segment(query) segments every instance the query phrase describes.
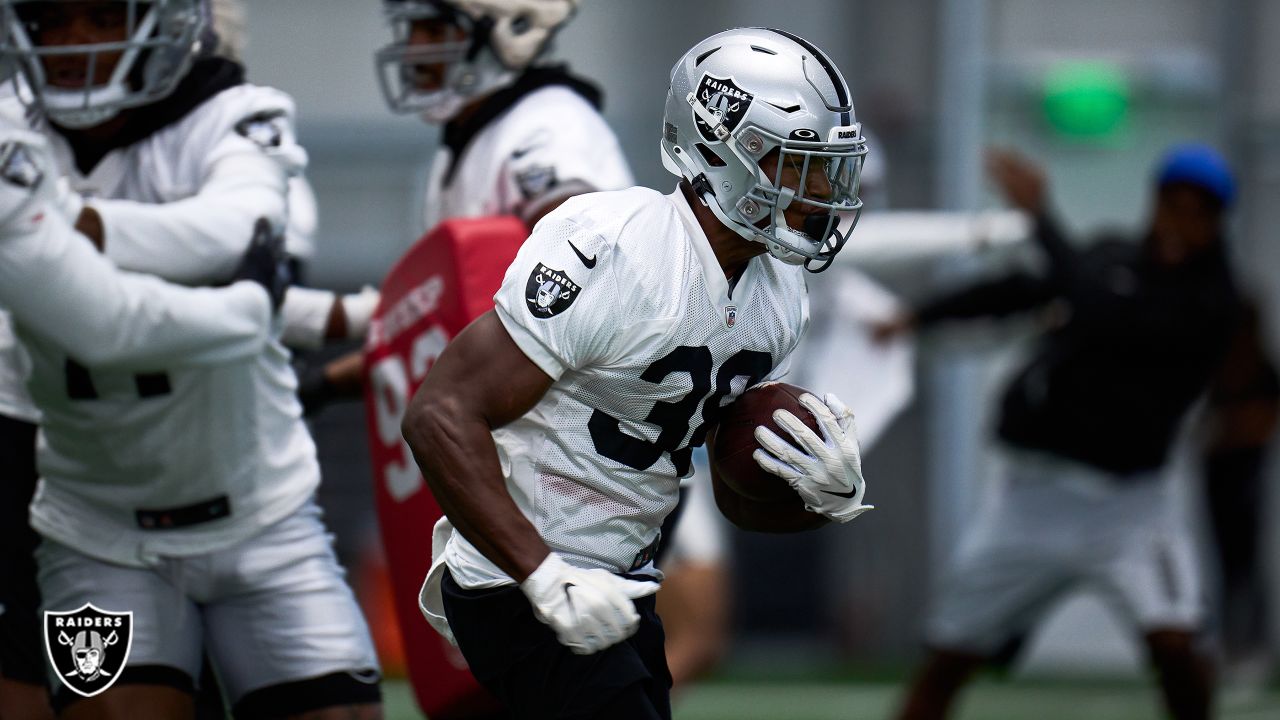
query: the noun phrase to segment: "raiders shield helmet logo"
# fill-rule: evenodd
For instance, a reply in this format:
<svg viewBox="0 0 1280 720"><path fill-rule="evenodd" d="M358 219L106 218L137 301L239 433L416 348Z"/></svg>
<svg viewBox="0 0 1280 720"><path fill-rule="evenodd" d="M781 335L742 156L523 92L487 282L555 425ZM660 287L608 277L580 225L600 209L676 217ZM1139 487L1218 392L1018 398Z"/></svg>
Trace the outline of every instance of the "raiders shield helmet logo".
<svg viewBox="0 0 1280 720"><path fill-rule="evenodd" d="M547 319L567 310L581 291L581 286L575 283L562 271L552 269L545 264L539 263L532 272L526 286L526 298L531 314L540 319Z"/></svg>
<svg viewBox="0 0 1280 720"><path fill-rule="evenodd" d="M702 77L695 92L698 100L713 114L719 117L726 130L733 131L745 115L753 99L753 95L743 90L730 78L718 78L708 74ZM707 143L719 142L707 124L700 119L695 112L694 117L700 134Z"/></svg>
<svg viewBox="0 0 1280 720"><path fill-rule="evenodd" d="M133 612L109 612L101 610L88 603L76 610L67 612L44 611L44 631L47 654L62 683L75 693L87 697L98 695L113 685L127 662L131 647L133 619Z"/></svg>

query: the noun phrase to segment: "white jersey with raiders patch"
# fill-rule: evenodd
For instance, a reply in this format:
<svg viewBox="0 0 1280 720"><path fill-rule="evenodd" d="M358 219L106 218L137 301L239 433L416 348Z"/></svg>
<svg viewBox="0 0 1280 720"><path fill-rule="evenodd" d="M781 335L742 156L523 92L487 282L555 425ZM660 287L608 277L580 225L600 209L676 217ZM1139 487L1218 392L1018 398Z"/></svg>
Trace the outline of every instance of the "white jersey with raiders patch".
<svg viewBox="0 0 1280 720"><path fill-rule="evenodd" d="M499 318L519 347L555 381L543 399L523 417L493 433L509 492L549 546L573 564L619 572L656 573L651 563L663 519L676 505L681 477L689 474L692 448L701 444L720 410L753 384L778 377L808 323L808 301L803 270L762 255L752 260L732 288L681 191L665 196L647 188L576 196L548 215L521 249L495 298ZM512 580L456 532L445 549L446 563L461 586L477 587L508 583Z"/></svg>
<svg viewBox="0 0 1280 720"><path fill-rule="evenodd" d="M541 208L571 195L600 190L619 190L635 184L617 138L595 107L582 96L564 85L549 85L530 92L488 124L467 142L460 157L455 159L450 148L442 145L433 162L425 196L425 227L428 231L445 219L505 215L515 215L525 219L536 216Z"/></svg>
<svg viewBox="0 0 1280 720"><path fill-rule="evenodd" d="M38 323L17 329L32 359L31 394L43 414L39 458L42 480L32 505L32 524L41 534L93 557L121 564L143 564L147 558L203 554L240 542L293 512L313 494L320 477L315 448L302 418L288 352L275 338L254 355L219 364L179 361L155 367L90 366L43 337ZM269 88L240 84L213 95L178 120L136 142L107 153L86 175L78 169L66 139L37 119L32 128L46 135L65 178L101 216L107 257L119 267L189 285L220 285L231 279L261 217L282 231L288 223L287 184L305 166L306 155L293 139L293 105L288 96Z"/></svg>

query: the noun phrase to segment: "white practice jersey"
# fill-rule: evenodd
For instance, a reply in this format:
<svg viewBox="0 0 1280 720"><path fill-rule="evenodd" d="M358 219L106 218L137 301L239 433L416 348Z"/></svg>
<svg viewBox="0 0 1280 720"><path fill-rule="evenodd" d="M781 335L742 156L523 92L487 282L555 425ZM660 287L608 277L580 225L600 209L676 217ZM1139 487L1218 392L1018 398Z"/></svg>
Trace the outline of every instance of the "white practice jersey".
<svg viewBox="0 0 1280 720"><path fill-rule="evenodd" d="M531 91L472 137L456 162L451 149L443 145L434 158L425 198L425 229L430 230L444 219L508 215L524 218L535 216L541 208L571 195L598 190L619 190L635 184L616 137L594 106L575 91L563 85L549 85Z"/></svg>
<svg viewBox="0 0 1280 720"><path fill-rule="evenodd" d="M22 335L32 358L31 394L44 414L39 456L42 482L32 506L32 525L44 535L94 557L120 563L136 563L157 555L181 556L204 553L239 542L292 512L311 496L320 478L315 448L303 421L287 350L274 339L251 357L216 365L95 366L42 339L39 327ZM225 284L235 270L260 217L283 231L288 221L287 186L307 158L292 136L293 103L287 96L273 89L242 84L214 95L176 122L131 145L111 151L86 175L77 170L68 143L57 133L46 132L62 172L102 217L107 257L123 268L193 285Z"/></svg>
<svg viewBox="0 0 1280 720"><path fill-rule="evenodd" d="M493 433L509 492L549 546L574 565L654 574L651 562L661 523L677 502L680 478L690 473L691 447L701 444L719 409L757 382L778 377L808 323L808 302L803 269L762 256L753 259L732 289L681 191L666 196L644 188L574 197L546 217L521 249L495 298L499 318L519 347L556 382L530 413ZM443 552L452 574L464 588L504 584L512 581L456 531Z"/></svg>
<svg viewBox="0 0 1280 720"><path fill-rule="evenodd" d="M22 325L76 356L92 359L93 364L120 366L136 363L142 367L179 362L192 364L225 362L258 354L270 338L271 312L265 291L253 283L238 283L226 289L185 288L148 276L120 271L75 231L56 202L56 166L44 137L28 130L24 119L0 110L0 271L0 327L0 413L34 422L40 415L25 386L30 364L25 348L18 342L16 325Z"/></svg>

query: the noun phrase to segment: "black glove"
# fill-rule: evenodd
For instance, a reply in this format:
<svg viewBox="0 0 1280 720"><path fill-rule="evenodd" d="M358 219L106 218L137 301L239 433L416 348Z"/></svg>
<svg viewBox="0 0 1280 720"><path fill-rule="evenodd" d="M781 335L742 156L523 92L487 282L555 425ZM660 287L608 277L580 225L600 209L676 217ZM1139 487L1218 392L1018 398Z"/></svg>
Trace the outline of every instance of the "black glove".
<svg viewBox="0 0 1280 720"><path fill-rule="evenodd" d="M283 303L288 288L292 281L292 272L289 259L285 252L283 234L277 234L272 231L271 223L265 218L260 218L255 224L252 240L241 261L232 281L250 280L259 284L267 291L274 311L278 311Z"/></svg>
<svg viewBox="0 0 1280 720"><path fill-rule="evenodd" d="M297 394L302 405L304 416L313 416L331 403L343 399L340 392L328 378L325 372L325 366L323 362L317 363L295 358L293 364L294 370L298 378L298 389Z"/></svg>

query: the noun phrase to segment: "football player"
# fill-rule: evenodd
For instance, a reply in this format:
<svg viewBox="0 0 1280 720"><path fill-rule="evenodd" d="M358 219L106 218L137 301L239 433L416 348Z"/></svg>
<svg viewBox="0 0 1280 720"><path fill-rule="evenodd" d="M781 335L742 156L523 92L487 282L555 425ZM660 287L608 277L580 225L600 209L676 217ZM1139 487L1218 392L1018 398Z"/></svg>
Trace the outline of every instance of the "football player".
<svg viewBox="0 0 1280 720"><path fill-rule="evenodd" d="M435 628L455 639L476 677L520 717L670 718L668 671L653 597L661 577L651 561L661 522L675 504L680 478L690 472L691 449L703 443L721 407L758 382L780 376L809 319L803 265L817 271L827 266L846 241L839 213L856 220L858 176L865 151L847 85L829 58L805 40L777 29L737 29L715 35L692 48L673 68L661 141L664 164L682 180L670 196L642 188L573 197L542 219L512 265L490 311L459 335L431 368L402 425L406 439L445 514L433 533L433 566L423 587L422 609ZM851 412L832 395L821 400L806 394L803 401L823 428L821 438L788 412L778 414L792 443L762 428L758 463L787 480L805 501L806 512L787 514L748 501L715 483L722 512L739 525L784 533L850 520L867 509Z"/></svg>
<svg viewBox="0 0 1280 720"><path fill-rule="evenodd" d="M1238 328L1244 307L1226 255L1226 226L1236 184L1226 159L1204 144L1171 147L1154 173L1152 216L1139 238L1106 237L1083 247L1069 240L1051 208L1044 172L1014 152L993 152L989 159L991 175L1009 202L1033 217L1033 238L1046 261L1042 272L1019 271L933 298L884 328L891 333L963 319L996 318L1057 306L1057 318L1041 332L1033 354L1003 392L997 431L1009 474L995 499L966 531L939 588L927 624L928 656L912 682L897 716L902 720L937 720L946 717L971 676L986 662L1002 660L1066 591L1084 586L1094 588L1139 632L1171 718L1194 720L1212 717L1213 674L1200 648L1204 616L1200 563L1188 519L1175 509L1167 465L1186 414L1208 387Z"/></svg>
<svg viewBox="0 0 1280 720"><path fill-rule="evenodd" d="M393 31L393 41L376 53L375 58L383 94L392 112L418 115L428 123L443 126L443 143L433 160L424 198L424 227L429 230L445 219L507 215L520 216L530 228L544 215L573 195L594 191L623 189L634 184L631 172L614 133L600 114L604 96L593 84L570 73L566 66L545 61L555 35L572 17L581 0L384 0L384 12ZM305 374L301 393L309 406L318 406L340 397L358 395L364 368L357 352Z"/></svg>
<svg viewBox="0 0 1280 720"><path fill-rule="evenodd" d="M388 0L384 5L396 39L376 55L385 96L392 111L419 114L427 122L445 124L444 143L435 156L425 196L426 228L450 218L503 214L520 216L532 230L538 219L575 194L631 187L633 178L614 133L601 116L602 95L598 89L559 66L543 62L555 34L571 20L579 0L505 0L501 2L466 0ZM724 544L717 536L715 510L711 502L694 502L665 528L664 544L691 533L667 574L667 603L680 621L668 629L668 646L677 683L692 679L710 667L721 654L727 633L721 595L709 591L721 588L725 576L718 562ZM340 380L344 366L351 373L361 366L339 361L330 366L329 377L349 388L354 382ZM710 487L694 488L688 482L681 498L710 493ZM533 24L535 32L515 32L521 22Z"/></svg>
<svg viewBox="0 0 1280 720"><path fill-rule="evenodd" d="M207 650L238 716L379 716L378 670L367 628L333 554L313 494L320 477L313 444L301 420L287 351L273 339L256 354L212 368L157 362L140 372L97 363L51 344L31 341L32 391L42 412L41 483L31 507L31 523L43 538L36 555L45 610L74 610L88 601L103 609L135 613L129 664L117 684L90 699L55 688L55 706L65 714L120 714L145 706L154 717L188 717L202 653ZM245 84L242 66L211 54L206 0L109 0L65 2L2 0L5 35L0 54L19 68L18 97L28 106L31 129L46 136L70 187L58 203L110 260L120 267L194 285L226 283L256 231L283 232L288 222L288 183L305 165L305 154L293 139L291 100L276 90Z"/></svg>
<svg viewBox="0 0 1280 720"><path fill-rule="evenodd" d="M419 114L427 122L443 125L443 143L434 160L425 198L425 227L432 228L443 219L515 214L530 226L568 197L589 191L628 188L634 181L614 134L599 113L603 98L597 87L569 73L565 66L542 62L556 32L571 18L580 0L385 0L384 5L396 39L375 56L387 102L395 112Z"/></svg>
<svg viewBox="0 0 1280 720"><path fill-rule="evenodd" d="M123 274L74 231L53 201L56 168L43 137L19 128L21 118L0 119L0 307L13 307L17 315L0 312L0 489L4 516L0 523L6 550L0 558L0 718L30 719L51 717L41 636L34 550L40 539L28 524L28 508L36 487L36 435L40 414L25 387L27 357L18 341L14 325L24 325L23 334L43 337L78 357L91 357L101 364L150 367L175 362L214 364L261 352L270 335L271 304L258 292L237 282L228 289L191 289L162 282L150 276ZM273 256L271 247L253 246L236 275L263 283L277 305L286 288L287 275L276 272L285 258ZM278 240L268 237L277 253L283 248Z"/></svg>

